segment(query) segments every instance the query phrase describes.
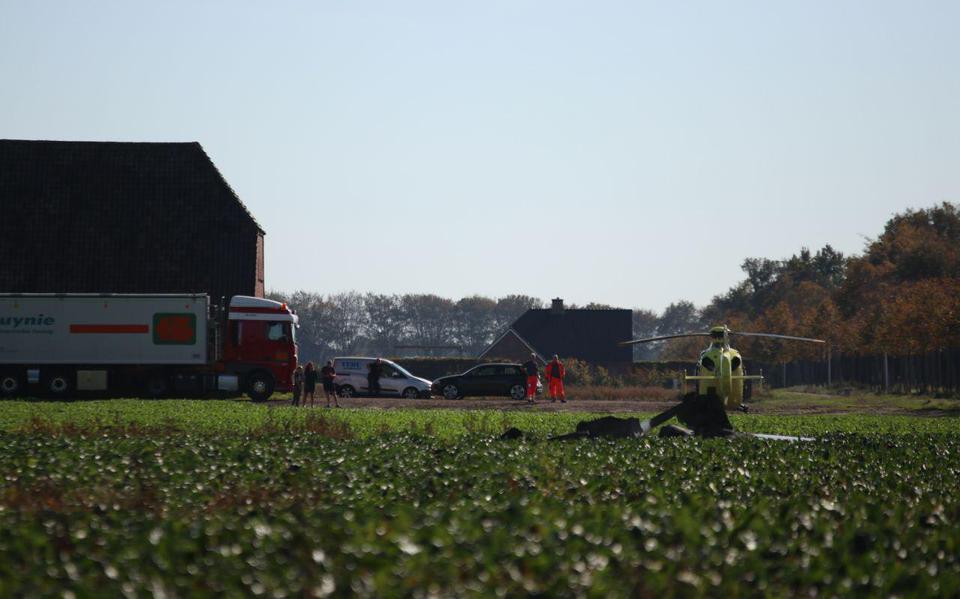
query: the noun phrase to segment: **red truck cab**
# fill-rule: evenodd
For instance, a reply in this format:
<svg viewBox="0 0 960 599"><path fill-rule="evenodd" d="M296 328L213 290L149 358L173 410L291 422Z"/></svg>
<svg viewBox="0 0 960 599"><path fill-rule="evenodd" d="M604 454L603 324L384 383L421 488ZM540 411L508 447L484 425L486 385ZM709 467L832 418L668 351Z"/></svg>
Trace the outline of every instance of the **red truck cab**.
<svg viewBox="0 0 960 599"><path fill-rule="evenodd" d="M275 391L290 391L292 387L292 374L297 365L297 351L295 332L298 325L298 317L283 303L267 299L245 296L234 296L230 301L223 344L221 367L225 373L239 375L241 388L255 401L264 401Z"/></svg>

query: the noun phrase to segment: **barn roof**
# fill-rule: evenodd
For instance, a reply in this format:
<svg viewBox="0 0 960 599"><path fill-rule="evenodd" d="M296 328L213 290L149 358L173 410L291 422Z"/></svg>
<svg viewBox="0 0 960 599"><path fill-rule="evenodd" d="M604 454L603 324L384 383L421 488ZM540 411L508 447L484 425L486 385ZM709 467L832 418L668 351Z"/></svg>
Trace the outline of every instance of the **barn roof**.
<svg viewBox="0 0 960 599"><path fill-rule="evenodd" d="M198 142L125 142L20 140L0 139L0 192L6 204L12 199L40 201L51 198L81 206L95 201L95 209L137 210L145 204L161 200L168 203L173 199L185 204L200 202L231 202L217 209L240 209L259 230L263 230ZM5 216L17 211L15 205L4 206Z"/></svg>
<svg viewBox="0 0 960 599"><path fill-rule="evenodd" d="M206 293L215 297L261 294L263 231L198 142L168 143L4 140L0 140L0 254L4 261L4 275L0 283L3 292L60 293Z"/></svg>
<svg viewBox="0 0 960 599"><path fill-rule="evenodd" d="M632 311L627 309L529 309L511 327L518 335L537 350L540 355L547 357L557 354L563 357L573 357L595 363L626 363L632 361L632 348L620 347L618 343L632 337Z"/></svg>
<svg viewBox="0 0 960 599"><path fill-rule="evenodd" d="M546 363L548 360L517 332L511 327L498 337L484 350L480 353L478 357L483 358L487 357L495 347L496 348L506 337L511 336L518 340L516 341L529 351L537 355L541 362Z"/></svg>

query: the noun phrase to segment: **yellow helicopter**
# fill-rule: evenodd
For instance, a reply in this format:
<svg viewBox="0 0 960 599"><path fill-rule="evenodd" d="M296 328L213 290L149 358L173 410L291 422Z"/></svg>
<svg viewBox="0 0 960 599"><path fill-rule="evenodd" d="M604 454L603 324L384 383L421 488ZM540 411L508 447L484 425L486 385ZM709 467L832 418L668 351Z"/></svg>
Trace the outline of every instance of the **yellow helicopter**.
<svg viewBox="0 0 960 599"><path fill-rule="evenodd" d="M644 433L675 416L693 429L692 433L704 436L717 436L727 434L733 430L725 412L743 408L744 392L744 382L748 380L763 380L762 375L747 375L741 354L730 345L730 336L759 337L826 344L825 340L766 333L733 332L723 324L704 332L675 334L625 341L619 344L623 346L687 337L708 337L711 344L700 353L696 375L683 374L683 402L641 424ZM686 381L697 381L697 392L686 393Z"/></svg>

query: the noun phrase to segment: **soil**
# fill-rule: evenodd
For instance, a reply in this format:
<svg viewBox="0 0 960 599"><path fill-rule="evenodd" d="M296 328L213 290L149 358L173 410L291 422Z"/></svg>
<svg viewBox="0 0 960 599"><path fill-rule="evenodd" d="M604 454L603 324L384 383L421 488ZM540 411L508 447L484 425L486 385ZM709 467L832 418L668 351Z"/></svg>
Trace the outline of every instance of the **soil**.
<svg viewBox="0 0 960 599"><path fill-rule="evenodd" d="M533 405L503 397L467 398L461 400L384 398L355 397L348 399L340 399L341 407L384 409L442 409L561 412L628 413L657 413L672 407L676 402L638 399L608 400L569 400L565 403L553 403L548 399L539 398ZM800 405L794 402L779 406L777 401L761 402L750 405L749 414L780 415L819 415L869 413L896 414L920 416L955 416L959 413L937 410L920 410L889 406L865 406L861 407L847 406ZM270 401L272 407L289 406L291 401ZM316 407L325 407L325 400L319 397L315 403Z"/></svg>
<svg viewBox="0 0 960 599"><path fill-rule="evenodd" d="M548 399L539 399L533 404L501 397L481 398L467 398L459 400L431 399L375 398L356 398L340 399L340 406L353 408L402 409L412 408L425 409L446 409L557 412L561 411L614 413L623 412L659 412L670 407L673 402L663 402L639 400L588 400L560 402L553 403ZM322 408L326 405L325 400L321 399L314 404ZM277 405L290 405L290 401L270 403Z"/></svg>

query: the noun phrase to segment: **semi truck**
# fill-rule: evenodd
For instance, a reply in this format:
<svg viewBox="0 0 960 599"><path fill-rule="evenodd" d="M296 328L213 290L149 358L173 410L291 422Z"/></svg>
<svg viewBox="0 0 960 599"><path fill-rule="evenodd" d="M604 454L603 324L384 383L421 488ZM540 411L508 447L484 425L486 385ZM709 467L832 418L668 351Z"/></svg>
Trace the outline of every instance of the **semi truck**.
<svg viewBox="0 0 960 599"><path fill-rule="evenodd" d="M205 294L0 294L0 395L5 397L40 396L65 399L87 392L106 395L130 393L148 397L176 395L184 398L247 393L253 401L264 401L275 391L290 391L297 362L295 335L298 318L283 302L239 295L213 305Z"/></svg>

